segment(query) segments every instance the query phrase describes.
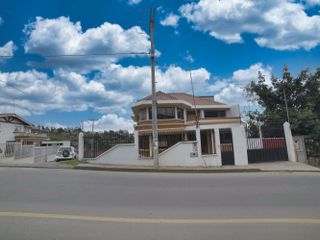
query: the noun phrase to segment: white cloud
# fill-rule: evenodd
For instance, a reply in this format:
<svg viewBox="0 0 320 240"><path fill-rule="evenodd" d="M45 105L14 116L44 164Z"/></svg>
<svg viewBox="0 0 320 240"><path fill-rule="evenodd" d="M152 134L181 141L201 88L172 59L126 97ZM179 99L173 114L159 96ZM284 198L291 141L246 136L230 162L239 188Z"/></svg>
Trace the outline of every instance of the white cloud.
<svg viewBox="0 0 320 240"><path fill-rule="evenodd" d="M212 90L216 92L215 98L220 101L230 104L244 104L247 102L246 95L244 90L247 84L253 81L257 81L259 71L264 76L267 84L271 85L271 67L265 66L261 63L257 63L252 65L246 69L241 69L234 71L231 78L227 79L219 80L213 83L208 89Z"/></svg>
<svg viewBox="0 0 320 240"><path fill-rule="evenodd" d="M320 5L320 0L305 0L305 2L307 6L311 6Z"/></svg>
<svg viewBox="0 0 320 240"><path fill-rule="evenodd" d="M24 31L27 37L24 47L26 53L32 53L42 55L78 55L112 53L145 52L149 52L149 37L140 27L136 26L126 30L119 25L106 22L95 28L91 28L83 31L80 22L72 23L69 18L63 16L55 19L46 19L41 17L37 17L35 22L30 23L26 25ZM98 70L107 64L118 61L120 58L138 56L136 55L117 55L105 56L100 56L72 57L46 58L46 64L52 68L61 68L72 70L77 70L83 72L94 70Z"/></svg>
<svg viewBox="0 0 320 240"><path fill-rule="evenodd" d="M128 0L128 4L131 5L139 4L142 0Z"/></svg>
<svg viewBox="0 0 320 240"><path fill-rule="evenodd" d="M14 52L16 48L13 42L14 41L10 41L8 42L4 45L5 46L0 47L0 56L11 57L14 55ZM0 58L0 62L5 60L9 58Z"/></svg>
<svg viewBox="0 0 320 240"><path fill-rule="evenodd" d="M116 89L121 92L125 93L129 95L133 95L137 98L140 98L150 93L151 89L150 70L149 66L138 67L134 66L123 67L122 65L112 64L104 68L99 76L100 81L107 85L112 89ZM157 90L170 92L177 91L191 91L190 78L190 72L177 66L171 65L164 71L158 68L156 70L156 74ZM205 68L200 68L192 71L193 81L196 88L203 89L210 78L210 74Z"/></svg>
<svg viewBox="0 0 320 240"><path fill-rule="evenodd" d="M99 119L94 122L94 130L100 132L107 130L127 130L131 132L133 131L133 124L132 120L126 119L117 115L112 113L113 114L108 114L104 115ZM92 122L90 121L84 121L83 126L85 131L91 131L92 127Z"/></svg>
<svg viewBox="0 0 320 240"><path fill-rule="evenodd" d="M180 18L181 17L172 13L170 13L170 14L165 17L167 18L164 18L164 19L160 21L160 24L164 26L170 26L175 28L178 27L178 23Z"/></svg>
<svg viewBox="0 0 320 240"><path fill-rule="evenodd" d="M192 23L194 29L209 33L212 36L228 43L239 43L244 42L241 34L248 33L256 35L255 41L259 46L271 48L279 50L293 50L301 48L309 50L317 46L320 42L320 15L308 16L304 10L304 5L290 0L273 0L267 1L261 0L253 1L235 0L223 1L201 0L196 3L190 3L182 5L179 10L182 16Z"/></svg>
<svg viewBox="0 0 320 240"><path fill-rule="evenodd" d="M189 54L184 58L187 62L192 63L194 62L194 58L192 57L193 56Z"/></svg>
<svg viewBox="0 0 320 240"><path fill-rule="evenodd" d="M231 104L244 104L246 101L245 97L244 86L240 85L230 84L215 96L215 98L216 100Z"/></svg>
<svg viewBox="0 0 320 240"><path fill-rule="evenodd" d="M12 101L14 101L15 105L32 112L34 114L42 114L47 111L54 110L64 111L68 112L73 111L84 111L89 108L98 109L100 107L116 105L120 107L124 105L126 106L133 101L133 97L124 95L120 92L108 89L100 82L94 79L88 79L82 75L72 72L66 72L62 70L56 71L54 76L50 77L45 73L34 70L31 70L26 72L16 72L6 73L0 72L0 105L5 106L12 106Z"/></svg>
<svg viewBox="0 0 320 240"><path fill-rule="evenodd" d="M264 76L267 84L271 84L271 67L269 66L264 67L262 63L258 63L251 65L249 68L245 69L241 69L233 72L232 79L233 80L238 83L243 84L247 84L253 81L257 80L259 71L263 76Z"/></svg>

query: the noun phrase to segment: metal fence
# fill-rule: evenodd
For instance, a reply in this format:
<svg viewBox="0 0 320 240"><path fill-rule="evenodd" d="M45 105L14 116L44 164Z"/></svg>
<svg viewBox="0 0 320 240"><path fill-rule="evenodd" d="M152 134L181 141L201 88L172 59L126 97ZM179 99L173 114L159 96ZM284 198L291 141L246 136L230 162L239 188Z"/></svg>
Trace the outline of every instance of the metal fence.
<svg viewBox="0 0 320 240"><path fill-rule="evenodd" d="M307 156L308 158L313 157L320 157L320 141L310 137L309 138L305 138L305 143Z"/></svg>
<svg viewBox="0 0 320 240"><path fill-rule="evenodd" d="M263 128L259 130L258 135L257 132L247 131L247 144L248 162L251 163L265 162L274 161L287 161L288 159L286 144L284 135L284 131L282 127L277 128Z"/></svg>
<svg viewBox="0 0 320 240"><path fill-rule="evenodd" d="M114 146L118 144L121 144L134 143L134 137L133 133L129 133L128 131L123 131L119 130L121 131L108 131L101 133L85 133L84 136L84 158L95 158L97 157Z"/></svg>

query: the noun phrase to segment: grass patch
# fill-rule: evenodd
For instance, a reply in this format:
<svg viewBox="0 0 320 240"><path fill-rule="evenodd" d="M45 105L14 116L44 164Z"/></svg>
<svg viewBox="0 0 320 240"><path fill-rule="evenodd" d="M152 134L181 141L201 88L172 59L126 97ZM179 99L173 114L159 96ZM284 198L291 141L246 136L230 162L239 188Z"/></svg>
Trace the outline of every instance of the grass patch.
<svg viewBox="0 0 320 240"><path fill-rule="evenodd" d="M74 167L81 163L81 161L74 159L70 160L59 161L59 164L63 164L72 166L73 167Z"/></svg>

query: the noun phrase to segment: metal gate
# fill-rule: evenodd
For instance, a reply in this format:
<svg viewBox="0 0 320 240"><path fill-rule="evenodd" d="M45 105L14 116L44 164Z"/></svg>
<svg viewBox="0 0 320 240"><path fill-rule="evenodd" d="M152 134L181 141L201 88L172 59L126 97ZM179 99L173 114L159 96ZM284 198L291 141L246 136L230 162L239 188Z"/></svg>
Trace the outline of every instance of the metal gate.
<svg viewBox="0 0 320 240"><path fill-rule="evenodd" d="M234 165L234 152L233 147L232 132L230 128L226 129L219 129L220 138L221 156L222 161L222 165Z"/></svg>
<svg viewBox="0 0 320 240"><path fill-rule="evenodd" d="M270 128L260 129L257 132L253 132L247 129L247 143L248 163L256 163L278 161L288 161L287 149L284 135L284 131L282 127L277 128Z"/></svg>

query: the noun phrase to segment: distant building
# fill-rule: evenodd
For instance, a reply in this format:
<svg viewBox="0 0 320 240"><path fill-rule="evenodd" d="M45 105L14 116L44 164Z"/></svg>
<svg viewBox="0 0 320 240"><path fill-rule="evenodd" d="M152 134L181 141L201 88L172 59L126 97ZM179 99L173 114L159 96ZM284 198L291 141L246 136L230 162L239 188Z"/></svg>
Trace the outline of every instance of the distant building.
<svg viewBox="0 0 320 240"><path fill-rule="evenodd" d="M18 115L13 113L8 113L4 114L0 114L0 143L16 142L20 142L23 144L33 144L40 145L41 141L45 140L49 140L47 134L38 133L34 133L33 130L33 124L24 119Z"/></svg>

